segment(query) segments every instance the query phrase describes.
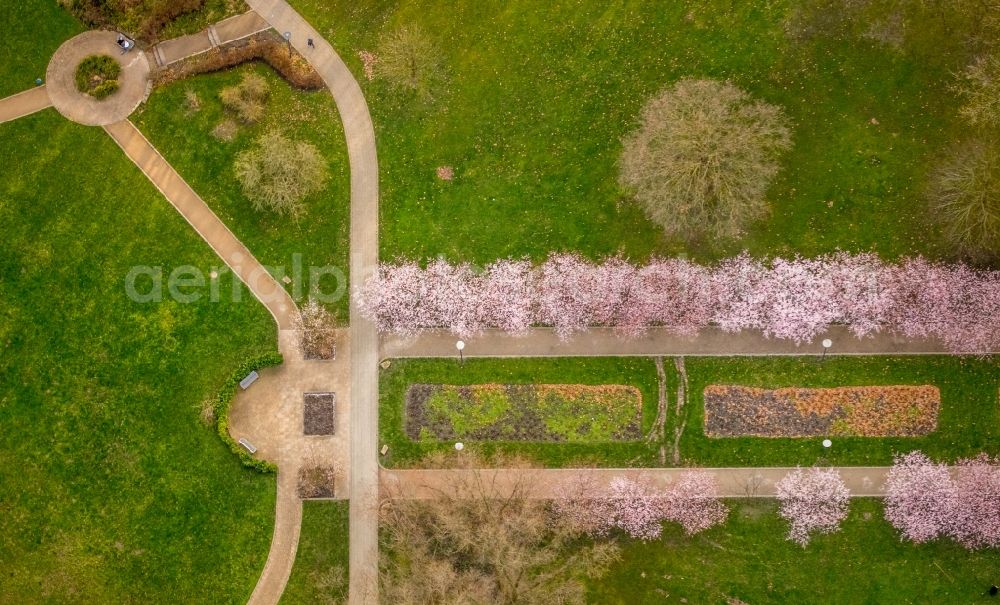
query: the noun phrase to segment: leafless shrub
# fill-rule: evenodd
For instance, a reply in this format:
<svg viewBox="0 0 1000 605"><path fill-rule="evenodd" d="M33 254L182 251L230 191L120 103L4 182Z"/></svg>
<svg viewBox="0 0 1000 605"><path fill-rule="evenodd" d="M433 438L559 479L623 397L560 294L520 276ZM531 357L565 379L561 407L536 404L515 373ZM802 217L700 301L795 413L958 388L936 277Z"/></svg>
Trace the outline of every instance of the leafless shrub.
<svg viewBox="0 0 1000 605"><path fill-rule="evenodd" d="M683 79L654 97L643 110L639 129L625 138L619 181L644 208L649 217L669 234L691 240L707 236L715 238L732 238L738 236L749 222L766 215L769 209L764 194L779 169L779 155L791 147L791 137L784 113L779 107L751 99L748 94L730 83L711 80Z"/></svg>
<svg viewBox="0 0 1000 605"><path fill-rule="evenodd" d="M215 402L211 399L206 399L200 404L199 418L203 425L208 426L214 426L216 421Z"/></svg>
<svg viewBox="0 0 1000 605"><path fill-rule="evenodd" d="M965 101L959 112L971 125L979 127L1000 127L1000 54L991 54L980 58L965 69L960 76L957 88Z"/></svg>
<svg viewBox="0 0 1000 605"><path fill-rule="evenodd" d="M255 123L263 117L266 102L269 92L269 86L264 78L254 73L246 73L239 85L223 88L220 93L220 98L224 107L234 113L244 123Z"/></svg>
<svg viewBox="0 0 1000 605"><path fill-rule="evenodd" d="M382 507L382 521L389 547L381 562L381 582L384 601L400 605L423 605L427 603L516 603L528 605L565 605L585 602L584 578L600 577L618 556L618 549L610 543L581 547L576 541L580 534L553 513L545 501L527 498L526 486L520 483L499 485L491 476L492 470L482 470L459 476L435 498L428 500L391 500ZM465 452L463 466L475 468L481 465Z"/></svg>
<svg viewBox="0 0 1000 605"><path fill-rule="evenodd" d="M201 106L201 102L197 93L192 89L185 89L185 99L184 104L186 109L189 114L193 114L200 110Z"/></svg>
<svg viewBox="0 0 1000 605"><path fill-rule="evenodd" d="M219 122L213 129L211 135L217 139L225 142L229 142L235 139L239 127L236 121L227 118Z"/></svg>
<svg viewBox="0 0 1000 605"><path fill-rule="evenodd" d="M422 29L416 26L404 25L382 38L376 53L378 61L373 63L373 68L376 75L385 79L395 87L414 92L423 100L431 100L444 80L444 71L442 53Z"/></svg>
<svg viewBox="0 0 1000 605"><path fill-rule="evenodd" d="M333 498L335 494L335 486L338 479L338 474L333 466L325 465L318 466L314 465L308 465L299 469L297 488L299 497L304 499L315 498Z"/></svg>
<svg viewBox="0 0 1000 605"><path fill-rule="evenodd" d="M324 307L314 300L310 299L302 308L296 322L296 329L301 332L300 346L303 354L307 359L334 359L336 352L336 321L333 315Z"/></svg>
<svg viewBox="0 0 1000 605"><path fill-rule="evenodd" d="M1000 256L1000 151L995 146L977 142L956 148L946 163L933 174L929 195L932 212L943 226L945 236L958 253L974 261L990 261Z"/></svg>
<svg viewBox="0 0 1000 605"><path fill-rule="evenodd" d="M325 161L316 146L303 142L294 142L278 132L271 132L262 136L255 147L238 155L234 166L237 178L249 200L257 210L271 210L280 214L299 215L304 211L303 202L305 197L322 189L327 177L327 169Z"/></svg>

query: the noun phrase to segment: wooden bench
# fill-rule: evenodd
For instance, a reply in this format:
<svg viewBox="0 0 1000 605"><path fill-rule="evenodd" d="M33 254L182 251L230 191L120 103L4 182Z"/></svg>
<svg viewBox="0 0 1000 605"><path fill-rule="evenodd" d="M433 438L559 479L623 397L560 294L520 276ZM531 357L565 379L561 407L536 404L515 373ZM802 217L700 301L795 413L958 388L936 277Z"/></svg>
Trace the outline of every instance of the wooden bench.
<svg viewBox="0 0 1000 605"><path fill-rule="evenodd" d="M248 389L259 377L258 371L251 371L245 378L240 381L239 386L244 390Z"/></svg>
<svg viewBox="0 0 1000 605"><path fill-rule="evenodd" d="M257 449L248 439L241 437L237 442L244 447L250 454L256 454Z"/></svg>

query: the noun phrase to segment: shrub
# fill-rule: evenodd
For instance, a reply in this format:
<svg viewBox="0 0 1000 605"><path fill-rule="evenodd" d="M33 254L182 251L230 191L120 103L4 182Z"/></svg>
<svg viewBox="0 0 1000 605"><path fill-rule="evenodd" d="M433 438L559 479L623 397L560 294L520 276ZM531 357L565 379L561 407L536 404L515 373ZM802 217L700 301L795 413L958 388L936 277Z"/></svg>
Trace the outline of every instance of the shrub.
<svg viewBox="0 0 1000 605"><path fill-rule="evenodd" d="M296 329L301 332L300 343L300 348L306 359L334 359L336 352L336 321L332 314L324 307L314 300L310 299L302 308L296 322Z"/></svg>
<svg viewBox="0 0 1000 605"><path fill-rule="evenodd" d="M269 30L221 46L158 70L152 76L155 85L158 86L199 74L224 70L246 62L260 60L265 62L294 87L306 90L317 90L325 88L325 84L320 76L300 54L293 50L290 54L287 43L276 31Z"/></svg>
<svg viewBox="0 0 1000 605"><path fill-rule="evenodd" d="M121 71L121 65L113 58L106 55L92 55L83 59L77 68L75 76L76 85L78 90L97 99L103 99L118 90L119 86L118 78Z"/></svg>
<svg viewBox="0 0 1000 605"><path fill-rule="evenodd" d="M425 101L430 100L435 96L444 79L444 71L441 51L435 45L421 28L416 26L404 25L383 37L374 56L369 60L362 56L365 65L366 73L370 69L378 76L384 79L396 88L412 92Z"/></svg>
<svg viewBox="0 0 1000 605"><path fill-rule="evenodd" d="M990 261L1000 256L1000 150L991 145L976 143L957 148L953 151L950 160L934 173L929 194L932 212L943 226L946 238L958 253L974 261Z"/></svg>
<svg viewBox="0 0 1000 605"><path fill-rule="evenodd" d="M243 465L262 472L273 472L277 470L274 464L254 457L247 452L229 433L228 416L231 404L234 398L240 381L252 371L271 366L280 365L283 361L283 357L278 352L273 352L245 361L226 379L217 396L214 403L214 412L217 432L230 449L240 460Z"/></svg>
<svg viewBox="0 0 1000 605"><path fill-rule="evenodd" d="M261 137L254 148L240 153L235 160L234 170L245 194L256 210L270 210L283 215L300 215L304 210L303 201L305 197L322 189L327 177L327 167L318 149L313 145L303 142L294 142L277 132L270 132Z"/></svg>
<svg viewBox="0 0 1000 605"><path fill-rule="evenodd" d="M195 113L201 109L201 101L196 91L192 89L186 89L185 92L185 102L184 100L185 107L188 113Z"/></svg>
<svg viewBox="0 0 1000 605"><path fill-rule="evenodd" d="M224 107L234 113L242 121L249 124L259 121L263 116L266 102L269 92L269 87L265 79L257 74L246 73L239 85L223 88L220 93L220 99Z"/></svg>
<svg viewBox="0 0 1000 605"><path fill-rule="evenodd" d="M804 546L810 541L812 533L832 533L838 530L841 522L846 518L849 506L849 492L838 471L813 467L808 470L798 468L776 483L777 497L781 504L780 515L790 523L788 538Z"/></svg>
<svg viewBox="0 0 1000 605"><path fill-rule="evenodd" d="M959 92L965 99L965 103L961 108L959 112L972 126L1000 127L1000 54L992 54L981 57L965 69L960 77Z"/></svg>
<svg viewBox="0 0 1000 605"><path fill-rule="evenodd" d="M205 0L59 0L59 3L66 7L84 23L94 28L108 28L123 31L136 32L137 38L145 42L151 43L156 41L165 27L183 15L201 10Z"/></svg>
<svg viewBox="0 0 1000 605"><path fill-rule="evenodd" d="M779 169L778 159L792 144L784 112L776 106L751 99L747 93L729 83L710 80L684 79L663 91L646 105L642 112L639 129L624 139L619 178L621 185L633 195L653 222L661 226L668 235L693 240L705 237L730 238L738 236L748 223L767 214L766 190Z"/></svg>
<svg viewBox="0 0 1000 605"><path fill-rule="evenodd" d="M225 142L229 142L235 139L239 128L237 122L227 118L219 122L213 129L211 133L214 138Z"/></svg>

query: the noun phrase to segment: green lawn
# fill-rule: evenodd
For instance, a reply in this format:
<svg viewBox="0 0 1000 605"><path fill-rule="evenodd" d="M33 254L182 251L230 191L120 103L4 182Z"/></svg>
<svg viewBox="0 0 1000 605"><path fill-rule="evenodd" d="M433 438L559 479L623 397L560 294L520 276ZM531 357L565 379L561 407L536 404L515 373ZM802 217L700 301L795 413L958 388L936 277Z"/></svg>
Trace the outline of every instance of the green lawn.
<svg viewBox="0 0 1000 605"><path fill-rule="evenodd" d="M997 405L1000 386L1000 366L997 362L972 358L923 356L899 358L879 357L831 357L820 365L815 358L686 358L686 365L689 382L688 404L683 413L687 422L681 442L682 457L692 463L705 466L752 466L811 465L822 457L834 465L886 465L891 463L893 453L920 449L932 457L951 460L983 451L1000 452L1000 410ZM796 386L821 387L863 385L928 384L940 387L941 407L937 431L923 437L893 438L833 437L833 447L825 453L818 438L709 438L704 435L702 392L708 384L733 384L771 388ZM676 425L677 419L671 416L671 423Z"/></svg>
<svg viewBox="0 0 1000 605"><path fill-rule="evenodd" d="M809 255L837 250L873 250L889 258L911 253L939 254L939 239L925 224L922 188L930 163L955 129L955 101L948 87L953 72L964 64L955 39L928 35L918 41L920 52L907 55L863 38L818 38L798 45L787 41L782 22L793 1L718 0L696 3L613 0L500 1L366 0L338 4L323 0L295 0L291 3L333 43L361 82L375 121L381 177L381 258L446 256L481 263L509 255L541 258L554 250L577 250L593 257L621 252L639 261L653 254L686 253L702 261L748 249L754 254ZM679 242L666 241L634 205L622 200L616 178L621 136L632 129L644 100L666 85L687 76L729 79L758 97L783 106L794 124L794 146L770 192L774 216L752 227L743 240L719 248L697 247L685 250ZM380 36L404 23L419 26L441 49L449 80L436 101L425 106L363 77L358 50L376 50ZM451 183L436 180L435 168L453 165L457 176Z"/></svg>
<svg viewBox="0 0 1000 605"><path fill-rule="evenodd" d="M11 0L0 3L0 58L0 98L34 87L36 78L45 78L45 72L51 56L64 41L83 31L83 26L54 0Z"/></svg>
<svg viewBox="0 0 1000 605"><path fill-rule="evenodd" d="M349 558L348 553L348 517L349 503L345 501L305 501L303 505L303 519L300 540L292 573L281 599L281 605L311 605L346 602Z"/></svg>
<svg viewBox="0 0 1000 605"><path fill-rule="evenodd" d="M752 605L871 604L967 604L995 602L985 594L991 584L1000 584L1000 550L970 552L946 540L919 546L901 542L896 531L882 518L881 502L873 499L853 499L851 513L840 533L815 538L806 549L786 540L787 524L776 514L774 501L731 502L734 509L727 523L691 538L677 527L668 526L662 539L651 543L624 542L623 559L602 579L591 584L588 602L604 605L637 605L687 602L702 605L727 605L727 598L737 598Z"/></svg>
<svg viewBox="0 0 1000 605"><path fill-rule="evenodd" d="M188 264L207 269L221 262L101 130L70 124L52 109L0 126L0 222L3 226L0 265L0 555L3 576L0 603L246 603L266 559L273 527L275 477L244 469L211 428L198 420L202 401L212 396L241 360L273 350L276 329L266 310L246 294L240 304L229 301L134 303L125 294L125 276L134 265L173 267Z"/></svg>
<svg viewBox="0 0 1000 605"><path fill-rule="evenodd" d="M404 399L409 385L417 383L454 385L491 383L514 384L620 384L635 386L641 391L643 400L642 427L644 436L655 420L657 407L657 376L654 362L647 358L519 358L515 359L469 359L461 366L457 360L443 359L394 360L389 369L381 371L379 417L381 442L389 445L389 453L380 461L387 466L406 466L416 462L429 452L449 450L455 444L411 440L405 435ZM570 466L576 464L608 466L653 466L658 464L658 444L651 445L641 439L636 441L619 441L580 443L552 442L466 442L469 449L487 454L497 451L523 454L548 466Z"/></svg>
<svg viewBox="0 0 1000 605"><path fill-rule="evenodd" d="M252 64L223 72L199 76L167 85L154 91L146 105L133 117L133 121L255 256L268 267L282 267L291 276L296 256L300 255L304 279L301 294L309 295L309 267L335 267L347 277L349 242L349 170L341 119L328 91L304 92L295 90L264 64ZM254 210L242 192L233 172L233 160L243 150L253 145L259 135L272 129L279 129L295 140L307 141L317 146L329 164L330 177L324 190L307 198L305 215L296 219ZM241 127L233 142L223 142L213 137L210 132L225 116L218 92L223 88L238 83L246 72L258 73L268 80L271 93L265 117L256 125ZM319 280L324 293L333 294L342 285L343 291L338 301L329 305L346 322L348 302L347 283L330 274ZM189 89L198 95L201 109L189 112L185 104L185 93Z"/></svg>

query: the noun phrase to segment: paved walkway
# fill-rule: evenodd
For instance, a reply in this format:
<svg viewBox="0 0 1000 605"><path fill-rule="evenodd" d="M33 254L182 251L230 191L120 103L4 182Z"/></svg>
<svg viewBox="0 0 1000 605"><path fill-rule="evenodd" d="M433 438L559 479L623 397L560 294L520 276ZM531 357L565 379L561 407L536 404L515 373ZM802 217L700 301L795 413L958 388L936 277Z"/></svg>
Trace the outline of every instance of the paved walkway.
<svg viewBox="0 0 1000 605"><path fill-rule="evenodd" d="M351 185L350 273L352 283L359 284L375 273L378 260L378 169L374 130L365 99L355 78L329 43L283 0L248 0L247 4L280 32L291 32L290 44L308 60L330 89L343 122L349 157ZM378 566L378 462L377 458L378 412L378 337L373 325L358 312L352 297L350 316L352 352L351 356L352 408L350 422L351 439L350 534L349 589L351 604L378 604L377 572ZM313 39L314 47L307 46L307 39Z"/></svg>
<svg viewBox="0 0 1000 605"><path fill-rule="evenodd" d="M182 60L208 51L218 46L248 37L259 32L269 29L270 25L254 11L249 11L243 14L228 18L197 33L167 40L156 45L150 51L159 67L163 67Z"/></svg>
<svg viewBox="0 0 1000 605"><path fill-rule="evenodd" d="M301 523L302 505L296 489L299 470L305 466L333 465L337 471L335 483L336 499L349 498L350 374L349 369L350 349L349 332L341 329L337 336L338 359L329 361L304 360L298 348L299 331L281 330L279 334L279 347L284 357L284 364L260 371L260 377L247 391L239 391L232 405L229 418L230 435L235 439L246 438L257 447L256 456L277 464L278 480L274 531L267 561L249 602L254 605L278 602L290 575L295 561ZM303 394L308 392L333 392L336 396L335 428L332 435L317 436L304 434Z"/></svg>
<svg viewBox="0 0 1000 605"><path fill-rule="evenodd" d="M272 314L280 330L292 329L298 312L294 302L284 289L266 270L131 122L126 120L104 127L128 156L223 260Z"/></svg>
<svg viewBox="0 0 1000 605"><path fill-rule="evenodd" d="M382 486L387 496L416 499L424 499L437 497L458 481L467 484L469 479L479 477L502 494L507 493L516 485L526 488L528 497L550 499L562 493L574 493L581 484L581 477L591 478L589 495L598 496L606 494L610 482L614 477L644 478L657 487L665 487L690 468L630 469L490 469L468 470L382 470L381 476ZM724 497L774 497L776 483L795 467L769 467L765 468L715 468L701 469L714 475L719 482L720 495ZM884 497L884 483L889 467L836 467L854 497Z"/></svg>
<svg viewBox="0 0 1000 605"><path fill-rule="evenodd" d="M0 123L14 120L42 110L52 105L45 86L40 86L5 98L0 99Z"/></svg>
<svg viewBox="0 0 1000 605"><path fill-rule="evenodd" d="M747 331L734 334L715 328L703 330L695 340L676 336L662 329L654 329L641 338L623 338L608 328L595 328L563 341L549 328L534 328L525 336L515 336L492 329L480 336L465 339L464 355L471 357L571 356L628 356L632 355L695 356L736 356L817 355L822 352L821 342L825 337L833 341L829 355L900 355L955 354L938 341L901 338L884 333L871 338L858 339L844 326L832 326L827 333L818 337L810 344L797 345L791 341L765 338L758 333ZM383 336L380 351L383 358L408 357L455 357L457 337L446 330L434 330L413 338L403 338L392 335Z"/></svg>
<svg viewBox="0 0 1000 605"><path fill-rule="evenodd" d="M149 72L149 62L145 53L135 50L123 55L116 43L117 34L109 31L89 31L78 35L63 43L55 53L49 63L46 72L46 89L53 106L66 118L85 125L104 126L125 120L147 97L150 91ZM120 88L109 97L99 100L79 91L75 80L77 67L82 60L91 55L108 55L121 65Z"/></svg>

